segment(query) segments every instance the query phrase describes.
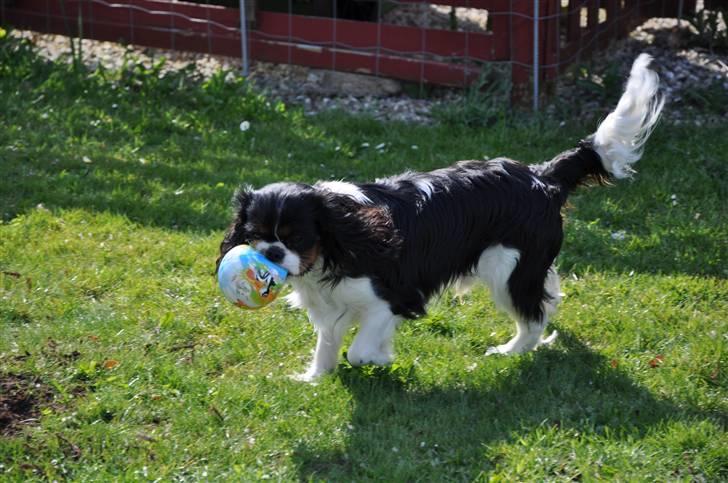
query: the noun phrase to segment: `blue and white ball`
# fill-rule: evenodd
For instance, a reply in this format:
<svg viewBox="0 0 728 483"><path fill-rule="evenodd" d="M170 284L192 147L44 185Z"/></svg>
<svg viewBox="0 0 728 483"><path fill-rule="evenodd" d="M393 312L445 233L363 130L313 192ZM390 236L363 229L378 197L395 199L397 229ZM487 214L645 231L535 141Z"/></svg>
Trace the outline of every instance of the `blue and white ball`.
<svg viewBox="0 0 728 483"><path fill-rule="evenodd" d="M272 262L248 245L239 245L228 251L223 258L218 269L218 283L226 299L238 306L245 309L258 309L270 303L277 297L288 274L286 270Z"/></svg>

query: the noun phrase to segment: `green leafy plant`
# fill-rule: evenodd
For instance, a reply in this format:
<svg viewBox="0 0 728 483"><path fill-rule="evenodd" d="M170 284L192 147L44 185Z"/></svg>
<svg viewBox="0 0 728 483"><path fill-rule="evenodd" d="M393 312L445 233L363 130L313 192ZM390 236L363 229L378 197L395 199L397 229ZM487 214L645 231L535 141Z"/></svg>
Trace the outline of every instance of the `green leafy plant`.
<svg viewBox="0 0 728 483"><path fill-rule="evenodd" d="M693 40L694 44L710 49L712 51L728 51L728 28L726 28L726 20L728 20L728 8L718 8L711 10L704 9L699 11L687 20L697 32Z"/></svg>
<svg viewBox="0 0 728 483"><path fill-rule="evenodd" d="M606 104L610 104L614 101L618 100L621 94L624 78L617 64L611 63L599 74L595 74L593 70L587 65L582 65L577 68L576 73L576 84L581 88L588 92L591 98Z"/></svg>
<svg viewBox="0 0 728 483"><path fill-rule="evenodd" d="M486 64L482 69L477 80L466 91L466 95L453 102L438 106L433 110L433 114L439 121L449 125L463 125L471 127L488 126L507 116L510 110L511 91L512 89L510 75L503 67Z"/></svg>

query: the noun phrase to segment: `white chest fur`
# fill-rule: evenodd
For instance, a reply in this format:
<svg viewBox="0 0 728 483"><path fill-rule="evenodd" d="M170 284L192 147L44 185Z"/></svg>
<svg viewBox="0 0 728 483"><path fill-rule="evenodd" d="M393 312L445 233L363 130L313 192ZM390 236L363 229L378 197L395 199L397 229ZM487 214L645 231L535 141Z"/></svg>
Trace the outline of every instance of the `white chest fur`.
<svg viewBox="0 0 728 483"><path fill-rule="evenodd" d="M306 309L313 324L318 327L323 326L328 326L344 319L350 320L356 318L363 312L375 306L387 303L375 294L370 278L346 278L334 285L321 280L320 272L314 271L302 277L293 277L289 279L295 291L286 298L290 305Z"/></svg>

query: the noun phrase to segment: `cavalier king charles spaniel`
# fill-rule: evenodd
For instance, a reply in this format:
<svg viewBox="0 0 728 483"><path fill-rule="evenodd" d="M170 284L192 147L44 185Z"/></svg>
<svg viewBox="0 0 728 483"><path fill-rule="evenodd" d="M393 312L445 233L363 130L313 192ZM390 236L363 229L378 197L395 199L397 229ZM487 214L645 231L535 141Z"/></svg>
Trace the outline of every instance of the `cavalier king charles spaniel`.
<svg viewBox="0 0 728 483"><path fill-rule="evenodd" d="M554 264L563 240L562 210L570 193L579 185L628 177L658 119L664 100L658 93L659 77L650 67L651 57L644 53L635 60L623 94L616 107L599 126L595 133L546 163L529 166L507 158L461 161L452 166L424 173L409 172L368 183L333 181L308 184L285 182L275 183L256 190L246 186L235 194L235 217L220 246L220 257L236 245L247 243L288 271L293 291L287 298L292 305L306 309L318 336L314 356L308 370L297 378L309 381L337 367L344 332L358 322L359 329L346 355L351 365L386 365L393 361L393 336L400 322L425 315L428 300L448 286L466 287L479 280L487 285L497 307L508 313L516 321L516 335L506 343L489 349L486 354L519 354L555 340L556 332L544 338L544 330L561 297L559 279Z"/></svg>

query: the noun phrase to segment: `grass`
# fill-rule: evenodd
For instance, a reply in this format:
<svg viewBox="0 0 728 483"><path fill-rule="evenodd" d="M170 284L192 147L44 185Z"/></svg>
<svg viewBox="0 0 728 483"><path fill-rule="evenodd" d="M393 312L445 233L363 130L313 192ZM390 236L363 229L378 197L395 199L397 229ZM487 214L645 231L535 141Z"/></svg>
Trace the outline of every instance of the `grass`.
<svg viewBox="0 0 728 483"><path fill-rule="evenodd" d="M322 178L370 179L407 169L431 169L461 159L503 155L534 163L571 146L595 126L542 119L514 121L505 116L487 128L387 124L337 113L311 118L254 94L243 82L220 75L199 83L180 73L162 78L132 62L121 72L75 72L70 67L42 62L27 45L5 37L0 50L0 377L31 378L53 395L41 400L29 387L28 400L37 403L32 423L15 426L0 439L0 479L145 480L493 480L724 480L728 478L728 381L727 184L725 124L701 128L660 125L650 142L634 181L579 192L568 214L567 239L559 261L566 298L553 324L562 333L556 345L521 357L483 357L486 348L510 337L513 323L496 311L482 288L459 300L447 293L433 303L428 316L403 325L396 341L398 357L393 367L353 369L345 363L315 386L297 383L286 377L303 369L315 339L305 315L278 302L257 312L244 312L224 302L212 277L217 246L229 217L229 198L239 182L259 185L281 179L309 181ZM252 123L249 131L239 129L242 120Z"/></svg>

